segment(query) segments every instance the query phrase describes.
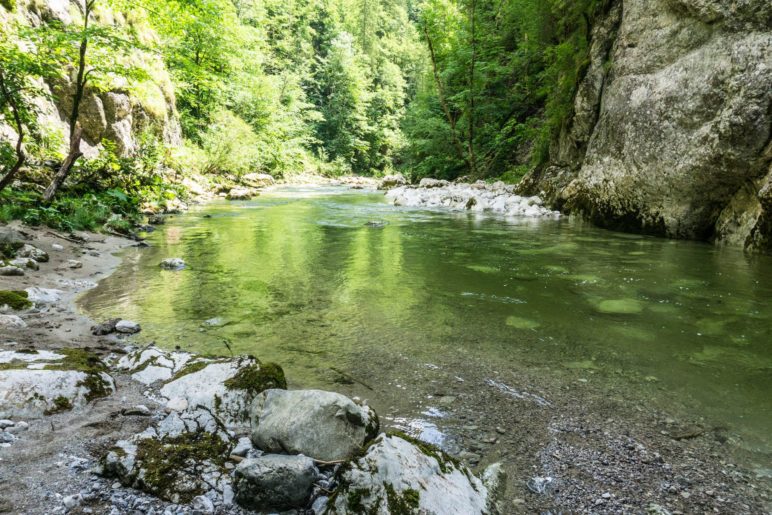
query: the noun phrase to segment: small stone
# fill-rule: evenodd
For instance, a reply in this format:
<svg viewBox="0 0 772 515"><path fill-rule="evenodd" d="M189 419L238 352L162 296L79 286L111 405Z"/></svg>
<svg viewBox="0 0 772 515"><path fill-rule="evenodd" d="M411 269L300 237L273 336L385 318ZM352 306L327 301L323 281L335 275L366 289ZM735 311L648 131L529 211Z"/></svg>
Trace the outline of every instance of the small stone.
<svg viewBox="0 0 772 515"><path fill-rule="evenodd" d="M27 325L19 316L15 315L10 315L0 314L0 328L9 329L23 329L27 327Z"/></svg>
<svg viewBox="0 0 772 515"><path fill-rule="evenodd" d="M231 452L231 455L245 457L249 451L253 449L253 445L249 437L243 437L239 439L237 444Z"/></svg>
<svg viewBox="0 0 772 515"><path fill-rule="evenodd" d="M0 276L24 276L25 274L23 269L15 266L2 266L0 269Z"/></svg>
<svg viewBox="0 0 772 515"><path fill-rule="evenodd" d="M57 251L63 251L64 249L64 247L62 245L54 243L51 247L52 247L52 250Z"/></svg>
<svg viewBox="0 0 772 515"><path fill-rule="evenodd" d="M151 416L152 414L151 410L147 406L143 405L137 405L131 408L127 408L122 410L122 414L125 416Z"/></svg>
<svg viewBox="0 0 772 515"><path fill-rule="evenodd" d="M10 427L7 428L6 431L15 434L20 432L25 431L29 428L29 424L28 423L23 421L18 421L14 426Z"/></svg>
<svg viewBox="0 0 772 515"><path fill-rule="evenodd" d="M137 333L141 331L141 325L133 321L127 320L119 320L115 326L115 330L120 333L129 334L133 334Z"/></svg>
<svg viewBox="0 0 772 515"><path fill-rule="evenodd" d="M75 260L68 260L67 263L68 268L73 269L77 269L82 268L83 265L81 261Z"/></svg>
<svg viewBox="0 0 772 515"><path fill-rule="evenodd" d="M191 508L196 511L203 514L210 514L214 513L214 505L208 497L202 495L194 498L191 504Z"/></svg>
<svg viewBox="0 0 772 515"><path fill-rule="evenodd" d="M63 502L64 505L67 510L71 510L80 505L82 499L80 494L74 494L69 496L64 497Z"/></svg>
<svg viewBox="0 0 772 515"><path fill-rule="evenodd" d="M2 430L15 425L15 422L12 421L8 419L0 419L0 430Z"/></svg>
<svg viewBox="0 0 772 515"><path fill-rule="evenodd" d="M5 432L0 432L0 443L7 443L9 444L14 442L17 438L12 434L8 432L4 431Z"/></svg>
<svg viewBox="0 0 772 515"><path fill-rule="evenodd" d="M498 426L494 429L500 434L506 434L506 430L503 428L499 426Z"/></svg>
<svg viewBox="0 0 772 515"><path fill-rule="evenodd" d="M91 327L92 334L99 336L110 334L116 331L116 326L120 319L116 318L114 319L110 319L100 324Z"/></svg>

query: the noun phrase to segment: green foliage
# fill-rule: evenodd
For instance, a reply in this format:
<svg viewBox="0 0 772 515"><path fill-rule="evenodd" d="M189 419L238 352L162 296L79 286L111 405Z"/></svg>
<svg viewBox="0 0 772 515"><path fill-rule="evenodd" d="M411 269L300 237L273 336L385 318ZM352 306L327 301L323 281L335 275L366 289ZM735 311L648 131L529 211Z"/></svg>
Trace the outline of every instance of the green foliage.
<svg viewBox="0 0 772 515"><path fill-rule="evenodd" d="M28 298L28 293L23 290L15 291L17 290L0 290L0 306L8 306L13 310L23 310L32 307L32 303Z"/></svg>

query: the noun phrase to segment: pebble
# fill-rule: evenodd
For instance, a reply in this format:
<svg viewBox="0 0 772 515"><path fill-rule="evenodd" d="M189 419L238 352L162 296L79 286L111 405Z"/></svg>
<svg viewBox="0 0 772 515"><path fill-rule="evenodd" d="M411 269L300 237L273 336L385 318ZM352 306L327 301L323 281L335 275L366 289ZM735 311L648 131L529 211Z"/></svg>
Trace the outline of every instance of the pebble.
<svg viewBox="0 0 772 515"><path fill-rule="evenodd" d="M204 496L198 496L193 499L191 505L192 509L200 513L207 514L214 513L214 506L211 500Z"/></svg>
<svg viewBox="0 0 772 515"><path fill-rule="evenodd" d="M82 268L83 265L81 261L75 260L68 260L67 262L67 266L71 269L77 269Z"/></svg>
<svg viewBox="0 0 772 515"><path fill-rule="evenodd" d="M54 243L51 247L53 251L63 251L64 249L64 247L62 245Z"/></svg>
<svg viewBox="0 0 772 515"><path fill-rule="evenodd" d="M82 499L80 494L75 494L68 496L64 497L63 502L66 509L71 510L80 505Z"/></svg>
<svg viewBox="0 0 772 515"><path fill-rule="evenodd" d="M500 434L506 434L506 430L503 428L498 426L494 429Z"/></svg>
<svg viewBox="0 0 772 515"><path fill-rule="evenodd" d="M151 416L152 412L147 406L143 405L137 405L131 408L127 408L122 410L122 414L125 416Z"/></svg>
<svg viewBox="0 0 772 515"><path fill-rule="evenodd" d="M0 420L0 430L2 430L15 425L16 424L12 421L8 419L4 419Z"/></svg>

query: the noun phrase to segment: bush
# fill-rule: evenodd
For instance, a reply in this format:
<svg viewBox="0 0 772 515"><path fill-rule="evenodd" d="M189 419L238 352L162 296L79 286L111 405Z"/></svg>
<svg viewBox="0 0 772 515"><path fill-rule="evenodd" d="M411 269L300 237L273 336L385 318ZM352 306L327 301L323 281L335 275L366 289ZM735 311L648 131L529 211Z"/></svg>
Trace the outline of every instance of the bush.
<svg viewBox="0 0 772 515"><path fill-rule="evenodd" d="M220 110L213 116L213 122L202 136L202 148L205 153L205 160L201 170L204 173L230 173L239 176L257 170L259 162L259 140L251 126L230 111Z"/></svg>

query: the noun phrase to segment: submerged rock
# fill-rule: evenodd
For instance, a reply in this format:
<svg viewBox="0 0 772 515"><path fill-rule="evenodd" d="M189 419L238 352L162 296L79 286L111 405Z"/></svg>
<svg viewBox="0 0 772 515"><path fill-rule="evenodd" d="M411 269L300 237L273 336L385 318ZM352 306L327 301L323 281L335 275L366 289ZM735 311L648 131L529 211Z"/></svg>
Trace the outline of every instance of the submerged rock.
<svg viewBox="0 0 772 515"><path fill-rule="evenodd" d="M236 469L234 488L236 501L243 506L258 510L286 510L294 508L301 508L305 506L312 492L314 482L319 474L312 459L305 456L294 456L269 454L252 459L247 459L241 462Z"/></svg>
<svg viewBox="0 0 772 515"><path fill-rule="evenodd" d="M167 258L162 261L159 266L163 269L168 270L172 270L176 271L185 268L186 264L184 260L180 258Z"/></svg>
<svg viewBox="0 0 772 515"><path fill-rule="evenodd" d="M62 349L55 352L43 351L18 352L8 351L0 351L0 418L35 417L81 407L95 399L109 395L115 390L114 380L106 371L106 366L94 355L82 349Z"/></svg>
<svg viewBox="0 0 772 515"><path fill-rule="evenodd" d="M257 447L267 452L284 452L302 454L319 460L330 461L349 459L366 443L376 436L380 424L376 414L369 406L361 406L341 394L318 390L303 390L291 391L271 389L262 393L256 398L252 408L252 440Z"/></svg>
<svg viewBox="0 0 772 515"><path fill-rule="evenodd" d="M488 475L491 482L487 485L468 470L434 447L401 435L388 435L382 434L368 449L365 455L346 466L340 477L340 486L330 507L336 513L370 513L387 515L391 513L418 513L454 515L491 514L497 511L492 493L498 486L497 470Z"/></svg>

